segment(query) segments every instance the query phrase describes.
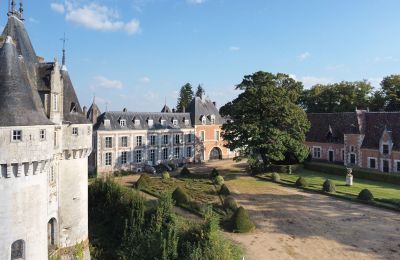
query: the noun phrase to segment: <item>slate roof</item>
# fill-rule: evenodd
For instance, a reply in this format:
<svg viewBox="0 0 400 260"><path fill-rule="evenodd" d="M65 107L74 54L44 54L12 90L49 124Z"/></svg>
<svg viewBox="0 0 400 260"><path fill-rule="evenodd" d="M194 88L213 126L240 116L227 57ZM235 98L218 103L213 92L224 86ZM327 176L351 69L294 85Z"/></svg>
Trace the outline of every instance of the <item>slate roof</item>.
<svg viewBox="0 0 400 260"><path fill-rule="evenodd" d="M221 117L217 108L212 101L207 98L201 98L196 96L191 101L186 109L186 112L190 113L191 117L192 123L196 125L201 125L202 123L202 116L206 116L207 119L206 124L211 124L211 116L214 115L215 117L215 124L223 124L225 120Z"/></svg>
<svg viewBox="0 0 400 260"><path fill-rule="evenodd" d="M28 79L26 64L24 58L20 57L17 51L17 49L11 37L7 37L7 39L0 51L0 126L20 126L43 125L48 125L52 124L45 114L37 91L33 87Z"/></svg>
<svg viewBox="0 0 400 260"><path fill-rule="evenodd" d="M344 113L311 113L307 114L309 120L311 124L311 127L309 131L306 135L306 140L310 142L323 142L344 143L344 134L358 134L360 133L357 115L355 112L346 112Z"/></svg>
<svg viewBox="0 0 400 260"><path fill-rule="evenodd" d="M50 63L39 63L37 67L37 87L38 91L43 91L50 92L51 90L51 74L54 68L54 63L52 62Z"/></svg>
<svg viewBox="0 0 400 260"><path fill-rule="evenodd" d="M122 112L116 111L114 112L106 112L100 115L97 122L94 127L95 130L118 130L135 129L139 130L160 129L187 129L192 128L192 124L190 120L190 113L163 113L141 112ZM120 120L125 118L126 122L126 126L121 128L120 124ZM110 126L105 128L104 122L106 119L110 120ZM148 119L153 119L153 125L151 128L148 124ZM136 119L140 120L140 125L135 125L133 121ZM164 126L161 125L161 119L166 120L166 125ZM176 126L173 125L173 121L174 119L178 120L178 125ZM189 124L185 125L185 119L189 120Z"/></svg>
<svg viewBox="0 0 400 260"><path fill-rule="evenodd" d="M165 104L161 111L163 113L171 113L172 112L170 108L166 105Z"/></svg>
<svg viewBox="0 0 400 260"><path fill-rule="evenodd" d="M393 144L393 150L400 150L400 112L365 112L365 120L366 124L365 131L365 137L361 148L379 149L379 142L382 135L386 127L387 131L391 131L391 133Z"/></svg>
<svg viewBox="0 0 400 260"><path fill-rule="evenodd" d="M101 113L101 112L99 108L95 102L95 100L94 100L87 113L87 118L92 122L96 122L97 118L94 117L97 117L102 114Z"/></svg>

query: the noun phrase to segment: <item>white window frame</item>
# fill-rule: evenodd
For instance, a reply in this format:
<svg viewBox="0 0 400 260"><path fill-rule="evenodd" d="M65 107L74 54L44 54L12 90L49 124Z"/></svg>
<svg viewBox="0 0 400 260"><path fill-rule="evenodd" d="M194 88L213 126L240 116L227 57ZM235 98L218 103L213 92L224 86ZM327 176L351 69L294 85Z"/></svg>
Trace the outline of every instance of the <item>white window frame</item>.
<svg viewBox="0 0 400 260"><path fill-rule="evenodd" d="M151 127L155 124L154 123L153 119L148 119L148 126Z"/></svg>
<svg viewBox="0 0 400 260"><path fill-rule="evenodd" d="M72 135L74 136L78 136L79 135L79 131L78 127L72 127Z"/></svg>
<svg viewBox="0 0 400 260"><path fill-rule="evenodd" d="M178 126L178 120L174 119L173 121L173 125L176 126Z"/></svg>
<svg viewBox="0 0 400 260"><path fill-rule="evenodd" d="M369 170L370 169L378 169L378 161L376 157L367 157L367 162ZM375 167L373 168L371 167L370 160L375 160Z"/></svg>
<svg viewBox="0 0 400 260"><path fill-rule="evenodd" d="M111 149L112 147L113 149L113 138L114 137L108 136L103 138L105 138L105 148Z"/></svg>
<svg viewBox="0 0 400 260"><path fill-rule="evenodd" d="M150 144L151 146L155 146L156 145L156 141L157 137L156 135L150 135Z"/></svg>
<svg viewBox="0 0 400 260"><path fill-rule="evenodd" d="M125 119L121 119L120 121L120 125L121 127L125 127L126 125L126 120Z"/></svg>
<svg viewBox="0 0 400 260"><path fill-rule="evenodd" d="M54 112L58 112L58 108L59 104L58 99L58 94L53 94L53 110Z"/></svg>
<svg viewBox="0 0 400 260"><path fill-rule="evenodd" d="M168 160L169 158L169 152L168 148L163 148L162 151L162 156L163 160Z"/></svg>
<svg viewBox="0 0 400 260"><path fill-rule="evenodd" d="M181 138L180 134L175 134L175 139L174 137L175 141L175 144L181 144L181 140L180 136Z"/></svg>
<svg viewBox="0 0 400 260"><path fill-rule="evenodd" d="M357 165L357 160L358 162L357 155L355 152L350 152L349 155L348 162L349 164L353 164L351 161L351 155L354 155L355 160L354 165Z"/></svg>
<svg viewBox="0 0 400 260"><path fill-rule="evenodd" d="M136 146L142 146L143 144L143 136L136 136Z"/></svg>
<svg viewBox="0 0 400 260"><path fill-rule="evenodd" d="M122 136L121 139L121 147L128 147L128 136ZM126 141L127 142L124 142L124 138Z"/></svg>
<svg viewBox="0 0 400 260"><path fill-rule="evenodd" d="M187 127L189 125L189 121L190 120L186 119L185 118L184 123Z"/></svg>
<svg viewBox="0 0 400 260"><path fill-rule="evenodd" d="M215 130L214 137L216 141L220 141L220 131L219 130Z"/></svg>
<svg viewBox="0 0 400 260"><path fill-rule="evenodd" d="M142 163L143 161L143 151L141 150L136 150L135 153L135 159L136 163Z"/></svg>
<svg viewBox="0 0 400 260"><path fill-rule="evenodd" d="M395 172L399 173L400 171L397 166L398 166L398 163L400 163L400 160L394 160L394 167L392 168L394 168L393 172Z"/></svg>
<svg viewBox="0 0 400 260"><path fill-rule="evenodd" d="M135 126L140 126L140 120L139 119L135 119L134 122Z"/></svg>
<svg viewBox="0 0 400 260"><path fill-rule="evenodd" d="M391 172L391 160L389 159L381 158L380 163L380 171L383 172L384 172L383 169L383 161L388 161L388 172Z"/></svg>
<svg viewBox="0 0 400 260"><path fill-rule="evenodd" d="M169 135L165 134L163 136L163 143L164 145L168 145L169 143Z"/></svg>
<svg viewBox="0 0 400 260"><path fill-rule="evenodd" d="M23 136L22 137L23 133L22 130L18 129L14 130L12 130L11 134L11 138L12 142L22 142Z"/></svg>
<svg viewBox="0 0 400 260"><path fill-rule="evenodd" d="M166 120L164 119L163 118L160 122L162 126L165 126L166 124Z"/></svg>
<svg viewBox="0 0 400 260"><path fill-rule="evenodd" d="M112 152L106 152L104 155L104 165L107 166L112 166Z"/></svg>
<svg viewBox="0 0 400 260"><path fill-rule="evenodd" d="M174 147L174 157L175 159L179 159L180 157L180 152L181 154L180 147Z"/></svg>
<svg viewBox="0 0 400 260"><path fill-rule="evenodd" d="M150 156L149 157L151 158L149 158L151 162L155 162L156 156L155 158L156 150L155 149L151 149L150 152Z"/></svg>
<svg viewBox="0 0 400 260"><path fill-rule="evenodd" d="M202 121L202 125L205 125L207 122L206 116L202 116L201 121Z"/></svg>
<svg viewBox="0 0 400 260"><path fill-rule="evenodd" d="M386 142L385 142L381 144L383 145L382 146L381 151L382 155L389 155L391 154L390 144ZM386 154L384 152L384 146L387 146L388 148L388 153Z"/></svg>
<svg viewBox="0 0 400 260"><path fill-rule="evenodd" d="M200 131L200 141L203 142L206 140L206 134L205 130L201 130L203 131Z"/></svg>
<svg viewBox="0 0 400 260"><path fill-rule="evenodd" d="M327 161L330 162L335 162L335 150L331 148L327 150ZM329 161L329 154L330 152L334 152L333 153L332 161Z"/></svg>
<svg viewBox="0 0 400 260"><path fill-rule="evenodd" d="M213 124L214 126L215 122L215 115L211 115L211 124Z"/></svg>
<svg viewBox="0 0 400 260"><path fill-rule="evenodd" d="M187 158L191 158L193 156L192 153L192 147L190 146L188 147L186 147L186 156Z"/></svg>
<svg viewBox="0 0 400 260"><path fill-rule="evenodd" d="M312 158L317 159L321 159L322 153L322 147L320 146L313 146L312 152L313 150L312 157ZM316 152L314 151L317 149L319 149L319 155L317 156L315 156Z"/></svg>
<svg viewBox="0 0 400 260"><path fill-rule="evenodd" d="M122 151L121 154L121 163L122 165L127 164L128 160L128 152L126 151Z"/></svg>
<svg viewBox="0 0 400 260"><path fill-rule="evenodd" d="M39 134L39 139L42 141L46 140L46 129L40 129Z"/></svg>

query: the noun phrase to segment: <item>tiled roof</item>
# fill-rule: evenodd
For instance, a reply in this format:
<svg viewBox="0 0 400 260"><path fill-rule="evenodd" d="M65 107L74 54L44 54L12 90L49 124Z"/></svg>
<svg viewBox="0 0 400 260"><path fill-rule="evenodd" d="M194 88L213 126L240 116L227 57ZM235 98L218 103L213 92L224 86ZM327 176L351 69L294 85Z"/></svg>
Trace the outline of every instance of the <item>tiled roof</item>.
<svg viewBox="0 0 400 260"><path fill-rule="evenodd" d="M206 124L211 124L211 116L214 115L215 117L215 124L223 124L225 120L221 117L217 108L212 101L207 98L201 98L196 96L193 99L189 104L186 110L187 113L188 111L191 115L191 119L194 125L201 125L202 123L202 118L204 115L207 119Z"/></svg>
<svg viewBox="0 0 400 260"><path fill-rule="evenodd" d="M365 115L365 120L366 124L365 131L365 137L362 146L364 148L379 149L379 142L386 127L387 131L391 131L392 140L394 145L393 146L393 150L400 150L400 112L367 112Z"/></svg>

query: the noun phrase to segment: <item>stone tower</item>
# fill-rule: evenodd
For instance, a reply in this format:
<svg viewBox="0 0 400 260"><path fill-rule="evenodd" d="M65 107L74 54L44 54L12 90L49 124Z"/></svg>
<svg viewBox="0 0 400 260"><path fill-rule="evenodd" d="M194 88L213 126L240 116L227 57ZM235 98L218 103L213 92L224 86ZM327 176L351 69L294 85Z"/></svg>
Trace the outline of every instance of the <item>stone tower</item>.
<svg viewBox="0 0 400 260"><path fill-rule="evenodd" d="M10 260L17 259L40 260L47 259L49 255L62 255L68 259L68 255L72 253L78 243L83 243L85 259L89 259L88 240L88 201L87 196L88 156L91 152L92 142L92 125L84 116L68 73L66 66L60 67L57 61L45 62L36 55L23 22L23 8L21 3L19 10L15 10L15 0L9 8L8 21L0 40L0 195L0 259Z"/></svg>

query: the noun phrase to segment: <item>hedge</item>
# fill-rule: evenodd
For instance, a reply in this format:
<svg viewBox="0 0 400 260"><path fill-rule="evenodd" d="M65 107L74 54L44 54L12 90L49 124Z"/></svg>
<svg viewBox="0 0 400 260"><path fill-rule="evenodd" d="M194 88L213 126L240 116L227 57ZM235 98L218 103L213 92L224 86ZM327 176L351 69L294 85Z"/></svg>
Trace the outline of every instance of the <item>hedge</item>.
<svg viewBox="0 0 400 260"><path fill-rule="evenodd" d="M282 173L286 173L290 174L299 170L302 166L301 164L291 165L275 165L273 164L268 167L268 171L273 172Z"/></svg>
<svg viewBox="0 0 400 260"><path fill-rule="evenodd" d="M354 168L352 174L356 180L356 178L382 182L387 183L400 185L400 175L393 174L387 173L383 173L366 169ZM329 174L341 176L346 177L346 166L325 163L313 162L304 162L304 168L309 170L321 172Z"/></svg>

